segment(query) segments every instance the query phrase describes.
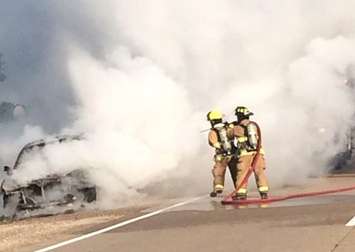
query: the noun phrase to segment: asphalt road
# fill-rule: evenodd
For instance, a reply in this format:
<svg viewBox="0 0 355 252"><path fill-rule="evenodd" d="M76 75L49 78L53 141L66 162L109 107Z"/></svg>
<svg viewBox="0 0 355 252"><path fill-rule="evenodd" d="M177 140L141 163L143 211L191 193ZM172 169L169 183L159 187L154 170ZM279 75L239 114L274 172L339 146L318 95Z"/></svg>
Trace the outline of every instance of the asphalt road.
<svg viewBox="0 0 355 252"><path fill-rule="evenodd" d="M355 214L355 192L333 195L319 196L305 199L291 200L263 206L258 205L244 208L239 208L231 206L222 206L218 199L213 200L207 197L202 198L196 201L130 224L53 250L69 252L73 251L142 251L146 252L167 251L240 251L244 252L283 251L310 251L315 252L334 251L338 252L355 251L355 228L344 226ZM355 178L338 178L329 179L317 184L317 189L337 188L345 185L355 184ZM157 209L147 209L144 214L155 211ZM277 192L279 194L290 192L285 189ZM312 190L312 187L303 187L302 190ZM39 249L44 247L45 243L37 246ZM89 232L95 230L84 230L83 234Z"/></svg>

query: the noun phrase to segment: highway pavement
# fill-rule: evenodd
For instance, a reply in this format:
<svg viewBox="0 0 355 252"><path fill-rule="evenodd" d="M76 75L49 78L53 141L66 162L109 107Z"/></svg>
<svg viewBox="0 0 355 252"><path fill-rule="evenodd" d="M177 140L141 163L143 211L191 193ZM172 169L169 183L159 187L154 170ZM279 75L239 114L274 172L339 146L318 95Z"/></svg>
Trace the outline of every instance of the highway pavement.
<svg viewBox="0 0 355 252"><path fill-rule="evenodd" d="M239 206L223 206L220 202L221 198L212 199L207 196L184 198L162 203L160 206L140 212L133 216L128 216L115 222L89 230L83 230L81 234L72 235L75 240L66 244L62 241L48 243L48 241L30 248L31 250L42 249L37 251L61 251L65 252L84 251L90 252L103 251L142 251L146 252L167 251L200 251L209 252L224 251L259 252L292 251L315 252L334 251L338 252L355 251L355 220L351 221L355 214L355 191L337 194L290 200L267 205ZM326 178L302 187L280 188L273 193L279 195L295 192L338 188L355 184L355 177L346 177ZM56 248L48 247L54 244L60 245ZM80 238L88 234L93 234L86 237ZM257 196L254 191L251 195ZM102 228L108 229L101 232Z"/></svg>

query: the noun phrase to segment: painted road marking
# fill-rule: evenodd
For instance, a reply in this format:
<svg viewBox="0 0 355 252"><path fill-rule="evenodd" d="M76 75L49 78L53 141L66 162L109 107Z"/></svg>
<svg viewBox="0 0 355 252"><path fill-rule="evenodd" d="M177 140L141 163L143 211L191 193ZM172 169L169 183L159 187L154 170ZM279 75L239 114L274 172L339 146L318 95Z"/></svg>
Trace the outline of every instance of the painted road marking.
<svg viewBox="0 0 355 252"><path fill-rule="evenodd" d="M350 227L355 226L355 216L350 220L349 221L345 226Z"/></svg>
<svg viewBox="0 0 355 252"><path fill-rule="evenodd" d="M116 224L84 235L65 241L52 245L48 247L44 248L34 251L35 252L43 252L50 251L57 248L86 239L95 236L112 230L118 228L122 227L141 220L149 218L153 216L158 215L169 210L188 204L206 197L207 196L201 196L185 201L181 202L165 208L146 214L138 217L121 222Z"/></svg>

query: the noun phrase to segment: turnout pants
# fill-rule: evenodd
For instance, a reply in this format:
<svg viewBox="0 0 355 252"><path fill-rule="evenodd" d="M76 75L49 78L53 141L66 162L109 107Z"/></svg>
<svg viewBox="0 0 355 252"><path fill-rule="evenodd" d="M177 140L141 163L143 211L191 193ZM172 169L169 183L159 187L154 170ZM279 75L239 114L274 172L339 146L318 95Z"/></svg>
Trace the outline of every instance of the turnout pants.
<svg viewBox="0 0 355 252"><path fill-rule="evenodd" d="M267 179L265 173L265 162L264 155L259 155L259 159L256 164L254 172L254 175L256 180L256 184L260 193L267 193L269 189ZM249 170L252 164L254 158L256 154L252 152L252 154L239 157L237 165L237 175L236 188L238 188L243 181ZM248 181L246 181L242 187L237 191L237 195L246 195L247 193Z"/></svg>
<svg viewBox="0 0 355 252"><path fill-rule="evenodd" d="M216 189L223 190L225 181L225 174L227 166L229 166L230 163L233 157L229 156L215 155L214 160L215 158L215 163L212 170L213 178L213 189L216 190ZM232 177L233 179L233 174Z"/></svg>

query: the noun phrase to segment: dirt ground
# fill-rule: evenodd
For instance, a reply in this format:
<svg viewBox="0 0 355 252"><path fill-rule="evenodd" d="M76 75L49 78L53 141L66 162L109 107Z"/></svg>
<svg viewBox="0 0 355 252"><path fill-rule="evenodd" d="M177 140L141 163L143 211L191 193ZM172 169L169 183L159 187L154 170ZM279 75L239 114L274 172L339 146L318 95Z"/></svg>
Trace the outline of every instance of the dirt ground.
<svg viewBox="0 0 355 252"><path fill-rule="evenodd" d="M88 229L91 227L118 219L124 215L124 211L117 210L111 211L98 211L90 210L92 211L81 212L69 214L37 218L8 222L3 222L0 226L0 251L17 251L26 246L40 242L44 240L53 240L64 239L74 233L84 229Z"/></svg>
<svg viewBox="0 0 355 252"><path fill-rule="evenodd" d="M30 251L34 244L52 244L59 241L69 239L94 230L98 228L102 228L113 223L119 222L123 218L139 215L143 211L152 207L156 207L161 203L163 199L159 197L145 197L147 198L133 199L128 203L116 208L112 210L106 210L98 209L98 206L93 205L75 212L44 217L34 217L20 220L8 221L0 221L0 252L5 251L14 251L18 252L25 251Z"/></svg>

